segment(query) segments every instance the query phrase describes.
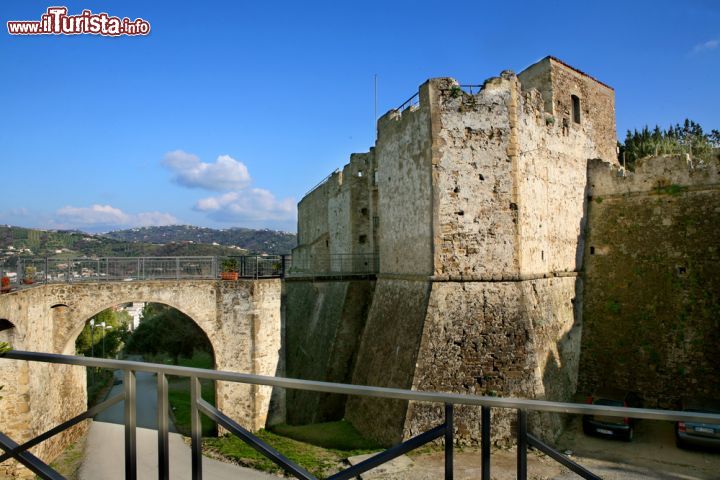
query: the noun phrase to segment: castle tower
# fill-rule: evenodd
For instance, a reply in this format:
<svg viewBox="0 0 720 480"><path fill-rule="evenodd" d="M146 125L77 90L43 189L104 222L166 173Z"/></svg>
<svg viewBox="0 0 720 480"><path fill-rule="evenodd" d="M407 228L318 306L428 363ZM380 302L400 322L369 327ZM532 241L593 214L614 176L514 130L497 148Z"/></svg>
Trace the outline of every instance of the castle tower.
<svg viewBox="0 0 720 480"><path fill-rule="evenodd" d="M377 141L372 153L373 182L368 182L366 196L376 220L367 225L380 261L367 317L351 364L352 383L440 391L566 400L575 393L580 337L579 314L572 305L580 293L578 273L581 262L587 161L595 158L616 161L613 89L549 56L518 75L508 71L486 81L479 92L469 93L451 78L431 79L420 87L418 104L400 111L392 110L379 119ZM430 428L442 414L428 406L350 397L344 413L361 431L388 444ZM473 438L480 424L478 410L457 415L468 438ZM303 227L318 209L306 209L304 198L299 207L299 250L305 249ZM553 431L552 418L536 418L534 431ZM509 427L509 419L496 418L498 428ZM292 329L292 305L288 303L288 329ZM338 248L353 252L353 239ZM339 333L346 318L336 325Z"/></svg>

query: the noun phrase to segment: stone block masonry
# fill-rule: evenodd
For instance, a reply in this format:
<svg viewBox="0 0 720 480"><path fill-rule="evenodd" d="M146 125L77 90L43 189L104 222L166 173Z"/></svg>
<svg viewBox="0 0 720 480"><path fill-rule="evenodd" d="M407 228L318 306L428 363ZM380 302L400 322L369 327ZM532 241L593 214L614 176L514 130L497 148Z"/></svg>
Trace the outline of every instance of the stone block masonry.
<svg viewBox="0 0 720 480"><path fill-rule="evenodd" d="M366 154L374 171L366 187L373 218L368 235L380 257L380 268L352 376L353 383L453 392L568 400L574 395L577 382L581 328L581 281L578 275L582 260L587 160L597 158L616 162L613 89L550 56L517 75L508 71L486 81L478 94L468 94L451 78L431 79L420 87L418 104L401 111L392 110L379 119L376 145ZM344 415L364 433L389 445L435 425L442 413L427 406L350 397ZM332 234L332 221L325 230L320 188L299 203L299 245L296 251L307 250L305 226L314 225L313 239L325 239L332 252L354 252L352 244ZM479 412L459 416L459 438L468 443L479 439ZM557 417L530 418L534 432L550 438L558 429ZM496 439L508 435L511 420L499 414L494 418ZM305 347L301 340L288 338L288 353ZM351 199L348 212L360 211Z"/></svg>
<svg viewBox="0 0 720 480"><path fill-rule="evenodd" d="M135 302L151 302L169 305L185 313L205 332L212 346L216 369L273 376L277 374L281 337L281 281L276 279L227 282L210 280L85 283L44 285L0 296L0 319L8 320L15 327L1 332L0 340L10 341L15 349L74 355L75 341L87 321L102 310L124 303ZM85 368L0 359L0 384L5 385L0 402L0 429L20 444L87 410ZM252 431L266 426L272 391L272 387L216 382L216 401L218 408ZM45 461L51 461L87 427L81 424L31 450ZM0 467L0 478L28 475L27 470L18 468L13 462L7 462Z"/></svg>
<svg viewBox="0 0 720 480"><path fill-rule="evenodd" d="M647 407L676 408L682 397L720 398L720 274L720 161L694 164L685 157L666 156L645 159L637 163L635 172L623 172L611 165L596 160L589 165L589 225L585 253L585 300L583 304L584 320L580 368L580 390L588 394L602 387L616 387L638 392Z"/></svg>

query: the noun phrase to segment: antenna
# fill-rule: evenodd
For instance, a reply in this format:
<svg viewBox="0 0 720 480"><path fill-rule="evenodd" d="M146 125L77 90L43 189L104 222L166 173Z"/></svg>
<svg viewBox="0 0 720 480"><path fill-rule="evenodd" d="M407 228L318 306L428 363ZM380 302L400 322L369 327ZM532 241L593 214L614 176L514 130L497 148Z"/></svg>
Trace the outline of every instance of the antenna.
<svg viewBox="0 0 720 480"><path fill-rule="evenodd" d="M373 126L373 130L375 129L377 120L377 106L378 88L378 84L377 79L378 75L374 73L374 111Z"/></svg>

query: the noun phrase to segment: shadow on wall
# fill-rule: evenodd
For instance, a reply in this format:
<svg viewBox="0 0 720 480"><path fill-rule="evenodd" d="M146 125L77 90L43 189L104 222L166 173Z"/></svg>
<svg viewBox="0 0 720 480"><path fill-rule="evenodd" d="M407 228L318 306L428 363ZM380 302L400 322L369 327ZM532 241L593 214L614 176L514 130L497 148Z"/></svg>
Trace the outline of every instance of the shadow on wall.
<svg viewBox="0 0 720 480"><path fill-rule="evenodd" d="M577 274L574 284L575 295L572 299L573 313L573 326L561 336L547 353L542 374L542 383L544 394L544 399L556 401L572 401L577 398L583 326L583 301L584 285L582 276L585 245L587 230L590 184L587 176L583 197L583 214L580 220L575 259L575 270ZM572 415L553 413L538 413L530 416L531 428L535 430L548 441L552 442L556 441L572 418Z"/></svg>

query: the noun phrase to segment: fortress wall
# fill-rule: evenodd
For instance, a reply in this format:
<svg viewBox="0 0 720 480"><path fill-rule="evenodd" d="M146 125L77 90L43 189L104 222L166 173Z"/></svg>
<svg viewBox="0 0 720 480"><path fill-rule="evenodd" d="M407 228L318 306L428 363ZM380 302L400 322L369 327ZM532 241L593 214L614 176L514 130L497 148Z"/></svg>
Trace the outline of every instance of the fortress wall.
<svg viewBox="0 0 720 480"><path fill-rule="evenodd" d="M352 154L350 163L344 167L344 177L350 179L349 186L350 205L348 211L348 215L350 226L350 247L349 251L339 253L368 254L373 254L373 238L372 229L371 198L372 182L374 171L373 159L375 153Z"/></svg>
<svg viewBox="0 0 720 480"><path fill-rule="evenodd" d="M328 223L329 215L330 193L333 188L340 180L341 173L337 172L332 174L329 179L307 194L298 204L298 246L292 250L294 265L305 267L310 266L313 258L326 256L330 253L329 240L329 227Z"/></svg>
<svg viewBox="0 0 720 480"><path fill-rule="evenodd" d="M430 282L420 279L404 279L378 278L352 379L352 384L404 388L412 387L430 292ZM388 446L402 440L408 402L355 396L347 399L346 418L365 435Z"/></svg>
<svg viewBox="0 0 720 480"><path fill-rule="evenodd" d="M675 407L681 396L720 397L720 368L717 361L720 346L720 248L717 241L720 236L720 167L718 161L693 165L686 158L663 156L639 161L635 172L622 173L613 165L598 161L590 163L588 174L590 191L588 235L585 252L585 290L583 308L584 319L580 373L580 389L587 394L604 386L623 388L639 392L647 407Z"/></svg>
<svg viewBox="0 0 720 480"><path fill-rule="evenodd" d="M518 76L525 90L537 89L541 94L547 119L565 136L574 131L581 133L586 139L588 147L594 149L596 153L586 158L601 158L609 162L617 163L617 148L614 95L613 89L582 72L553 57L547 57L522 71ZM573 114L572 95L578 96L580 108L580 123L576 122Z"/></svg>
<svg viewBox="0 0 720 480"><path fill-rule="evenodd" d="M378 123L378 141L374 150L377 172L379 230L375 228L381 266L352 381L358 384L568 400L576 392L581 318L581 281L578 276L582 258L588 159L606 157L615 162L614 95L612 89L549 57L516 76L510 71L488 80L476 95L465 93L453 78L431 79L420 87L419 105L386 114ZM440 408L371 399L349 399L345 414L363 433L389 445L442 421ZM561 420L558 416L535 416L530 419L536 433L551 439L559 430ZM471 442L478 438L477 412L471 412L459 429L460 439ZM493 423L499 440L508 435L513 414L498 413ZM572 95L579 97L580 123L574 123Z"/></svg>
<svg viewBox="0 0 720 480"><path fill-rule="evenodd" d="M341 281L314 281L289 279L284 284L286 308L286 373L287 377L346 383L350 383L361 336L364 329L374 289L374 282L369 280ZM287 400L287 423L300 424L339 420L344 417L345 397L297 390L288 390L286 394Z"/></svg>
<svg viewBox="0 0 720 480"><path fill-rule="evenodd" d="M433 153L434 237L434 273L438 279L476 278L499 279L517 275L516 249L517 231L517 209L513 201L513 166L506 154L510 139L509 100L511 96L511 81L499 78L486 82L485 87L476 95L465 94L452 79L431 80L434 92L433 117L434 146Z"/></svg>
<svg viewBox="0 0 720 480"><path fill-rule="evenodd" d="M579 355L580 330L575 322L573 305L567 302L567 297L573 295L576 288L576 278L564 277L511 282L434 282L428 305L413 387L413 389L459 393L567 400L575 393ZM442 419L442 405L411 404L404 430L405 437L413 436L432 427ZM459 440L465 443L478 443L480 436L480 408L458 407L456 418ZM559 431L560 419L555 416L530 415L530 422L533 433L552 439ZM510 436L511 426L515 420L515 412L496 410L493 414L493 438L497 441Z"/></svg>
<svg viewBox="0 0 720 480"><path fill-rule="evenodd" d="M378 120L378 136L374 152L377 160L378 209L380 220L378 239L380 255L380 273L393 274L430 275L432 271L432 181L430 111L431 85L427 82L420 87L419 106L409 108L401 112L391 111Z"/></svg>

